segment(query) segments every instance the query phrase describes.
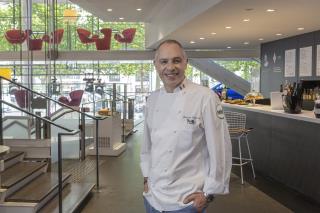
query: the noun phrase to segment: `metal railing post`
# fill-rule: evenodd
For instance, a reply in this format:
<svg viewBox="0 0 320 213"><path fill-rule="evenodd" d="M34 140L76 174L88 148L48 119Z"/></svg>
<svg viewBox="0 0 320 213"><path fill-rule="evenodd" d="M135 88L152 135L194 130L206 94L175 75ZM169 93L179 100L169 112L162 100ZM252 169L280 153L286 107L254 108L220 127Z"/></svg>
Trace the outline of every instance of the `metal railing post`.
<svg viewBox="0 0 320 213"><path fill-rule="evenodd" d="M38 118L36 118L35 121L35 129L36 139L41 139L41 120ZM35 112L35 114L39 116L40 118L41 116L41 112Z"/></svg>
<svg viewBox="0 0 320 213"><path fill-rule="evenodd" d="M99 191L99 121L97 118L96 123L96 187Z"/></svg>
<svg viewBox="0 0 320 213"><path fill-rule="evenodd" d="M85 116L86 115L82 114L79 116L81 117L80 132L81 132L80 135L80 158L81 160L85 160ZM84 112L84 108L82 107L81 111Z"/></svg>
<svg viewBox="0 0 320 213"><path fill-rule="evenodd" d="M59 132L58 137L58 180L59 186L58 184L59 198L59 213L62 213L62 155L61 151L62 153L61 146L61 138L62 136Z"/></svg>

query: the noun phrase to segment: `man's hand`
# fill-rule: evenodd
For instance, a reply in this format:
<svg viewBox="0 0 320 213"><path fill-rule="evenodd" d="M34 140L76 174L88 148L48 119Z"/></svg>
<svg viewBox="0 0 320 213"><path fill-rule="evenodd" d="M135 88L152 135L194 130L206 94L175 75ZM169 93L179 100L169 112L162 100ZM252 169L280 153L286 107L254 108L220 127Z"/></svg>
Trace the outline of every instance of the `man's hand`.
<svg viewBox="0 0 320 213"><path fill-rule="evenodd" d="M148 178L146 177L144 177L144 191L146 194L149 190L148 185Z"/></svg>
<svg viewBox="0 0 320 213"><path fill-rule="evenodd" d="M196 208L199 213L201 213L204 208L208 206L206 198L203 193L204 192L196 192L194 193L193 193L189 195L184 199L183 203L186 204L191 202L192 200L193 202L193 204L195 208Z"/></svg>

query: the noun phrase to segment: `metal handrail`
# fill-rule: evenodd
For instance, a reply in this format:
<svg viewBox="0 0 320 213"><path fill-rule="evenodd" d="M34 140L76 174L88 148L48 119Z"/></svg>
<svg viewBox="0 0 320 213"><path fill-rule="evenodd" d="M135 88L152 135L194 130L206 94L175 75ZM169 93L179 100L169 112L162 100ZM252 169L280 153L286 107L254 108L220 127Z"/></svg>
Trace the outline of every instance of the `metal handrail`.
<svg viewBox="0 0 320 213"><path fill-rule="evenodd" d="M94 119L95 121L97 118L86 113L79 110L77 110L72 107L49 97L38 92L34 91L29 88L22 85L16 82L6 78L2 76L0 76L0 79L3 79L11 83L28 91L32 93L40 96L51 101L53 101L53 102L63 106L72 110L81 114L83 114L90 118Z"/></svg>
<svg viewBox="0 0 320 213"><path fill-rule="evenodd" d="M21 111L27 114L37 118L43 121L48 122L48 123L64 130L68 132L70 132L74 131L67 128L57 124L48 119L42 117L32 113L17 106L6 101L0 99L0 102L5 104L11 107Z"/></svg>
<svg viewBox="0 0 320 213"><path fill-rule="evenodd" d="M61 141L62 136L69 136L74 135L80 132L78 131L80 130L73 130L72 132L62 133L58 133L58 181L59 201L59 212L62 212L62 150Z"/></svg>

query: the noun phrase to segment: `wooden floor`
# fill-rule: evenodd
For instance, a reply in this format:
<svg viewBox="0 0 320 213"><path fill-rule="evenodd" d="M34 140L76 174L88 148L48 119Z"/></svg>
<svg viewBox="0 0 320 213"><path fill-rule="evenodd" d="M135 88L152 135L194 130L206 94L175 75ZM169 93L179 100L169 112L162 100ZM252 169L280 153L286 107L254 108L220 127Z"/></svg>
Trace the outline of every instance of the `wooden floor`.
<svg viewBox="0 0 320 213"><path fill-rule="evenodd" d="M100 190L93 193L92 197L81 212L88 213L141 213L145 212L144 210L142 194L143 186L143 181L139 165L139 154L143 131L142 125L140 125L137 132L130 136L127 142L128 148L120 157L101 157L105 161L100 167ZM290 193L281 191L280 187L258 177L255 183L264 182L260 185L265 185L269 191L276 195L281 194L281 198L277 197L277 201L249 183L242 185L238 176L232 174L230 186L230 194L223 196L218 196L212 204L208 208L207 213L264 213L278 213L301 212L305 213L310 212L320 212L320 207L301 199L286 203L287 208L279 202L291 197ZM95 172L91 172L85 179L87 181L95 181ZM247 176L252 175L249 172Z"/></svg>

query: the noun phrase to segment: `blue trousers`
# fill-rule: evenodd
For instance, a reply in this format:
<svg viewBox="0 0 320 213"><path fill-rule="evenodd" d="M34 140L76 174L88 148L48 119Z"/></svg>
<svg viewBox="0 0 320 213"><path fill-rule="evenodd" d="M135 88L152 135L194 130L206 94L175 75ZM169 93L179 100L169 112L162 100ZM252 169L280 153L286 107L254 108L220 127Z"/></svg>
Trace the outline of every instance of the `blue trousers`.
<svg viewBox="0 0 320 213"><path fill-rule="evenodd" d="M152 207L146 199L144 197L144 204L146 211L146 213L197 213L197 209L192 205L188 206L185 208L179 210L173 211L163 211L161 212ZM202 213L206 213L205 208L202 212Z"/></svg>

